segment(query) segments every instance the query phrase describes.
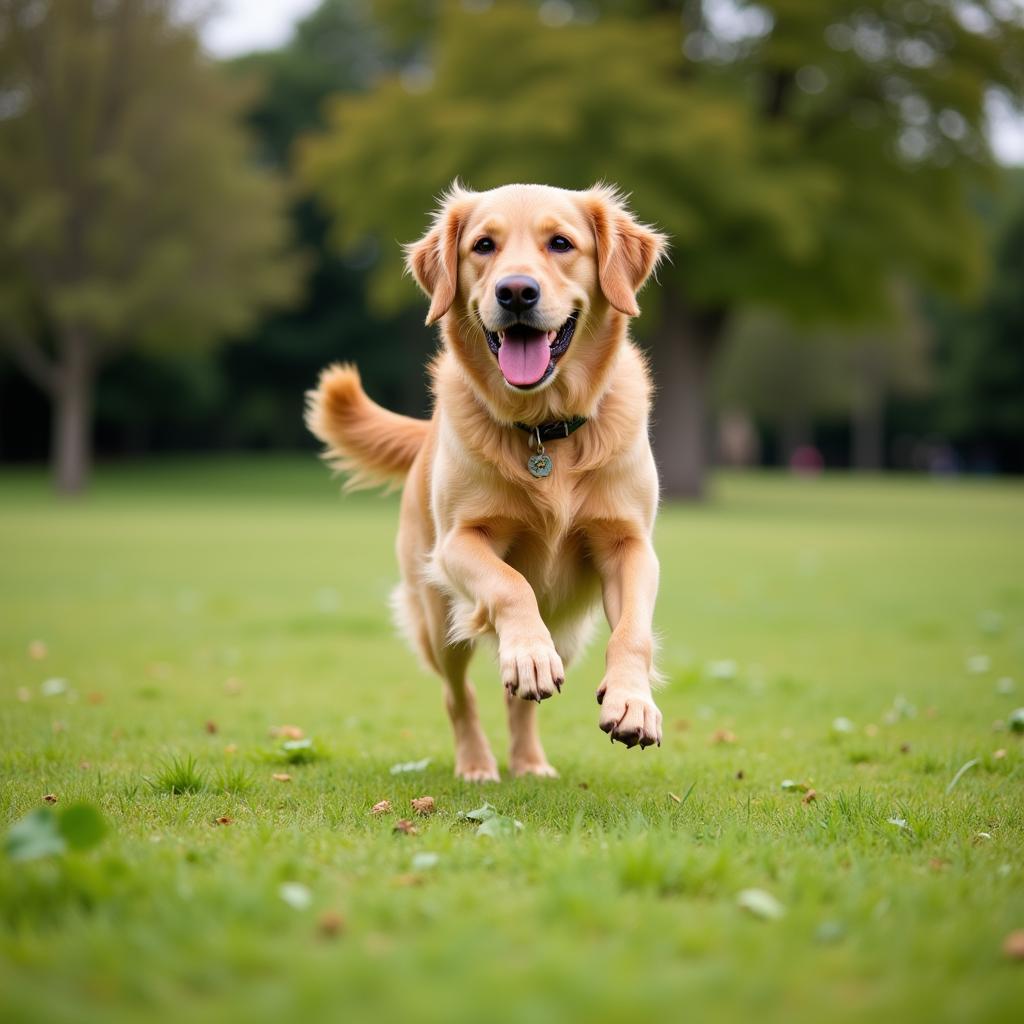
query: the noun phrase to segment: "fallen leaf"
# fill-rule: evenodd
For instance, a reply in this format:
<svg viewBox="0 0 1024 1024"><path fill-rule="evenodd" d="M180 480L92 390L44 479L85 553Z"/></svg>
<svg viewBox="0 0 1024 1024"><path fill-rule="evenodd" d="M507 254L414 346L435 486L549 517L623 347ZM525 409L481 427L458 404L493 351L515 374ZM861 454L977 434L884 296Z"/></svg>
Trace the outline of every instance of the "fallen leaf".
<svg viewBox="0 0 1024 1024"><path fill-rule="evenodd" d="M84 760L79 763L79 770L88 770L91 768L91 764L88 760Z"/></svg>
<svg viewBox="0 0 1024 1024"><path fill-rule="evenodd" d="M901 743L899 749L901 753L906 754L911 751L911 746L909 742Z"/></svg>
<svg viewBox="0 0 1024 1024"><path fill-rule="evenodd" d="M272 778L276 781L286 783L292 781L292 776L288 773L273 773Z"/></svg>
<svg viewBox="0 0 1024 1024"><path fill-rule="evenodd" d="M332 939L338 936L344 932L346 927L346 923L344 918L340 913L333 911L325 911L319 918L317 924L317 931L322 937Z"/></svg>
<svg viewBox="0 0 1024 1024"><path fill-rule="evenodd" d="M45 697L54 697L64 694L67 690L67 681L62 678L51 678L46 680L41 684L40 689L41 694Z"/></svg>
<svg viewBox="0 0 1024 1024"><path fill-rule="evenodd" d="M33 640L28 646L28 656L33 660L42 660L46 658L48 653L48 649L46 643L40 640Z"/></svg>
<svg viewBox="0 0 1024 1024"><path fill-rule="evenodd" d="M803 796L801 801L804 805L808 805L817 799L817 792L811 787Z"/></svg>
<svg viewBox="0 0 1024 1024"><path fill-rule="evenodd" d="M218 732L218 726L216 722L212 720L207 720L204 727L207 734L213 735Z"/></svg>
<svg viewBox="0 0 1024 1024"><path fill-rule="evenodd" d="M712 744L731 744L736 742L736 736L731 730L722 728L717 730L712 734L711 741Z"/></svg>
<svg viewBox="0 0 1024 1024"><path fill-rule="evenodd" d="M735 778L738 780L743 780L745 777L745 773L743 769L736 771Z"/></svg>
<svg viewBox="0 0 1024 1024"><path fill-rule="evenodd" d="M232 824L234 819L229 816L225 815L217 818L215 823L220 826L224 826Z"/></svg>
<svg viewBox="0 0 1024 1024"><path fill-rule="evenodd" d="M411 800L411 805L414 811L421 816L427 816L435 813L435 799L431 796L423 796Z"/></svg>
<svg viewBox="0 0 1024 1024"><path fill-rule="evenodd" d="M391 812L392 806L388 799L384 799L374 804L371 809L371 813L374 815L379 815Z"/></svg>
<svg viewBox="0 0 1024 1024"><path fill-rule="evenodd" d="M394 764L389 770L392 775L410 772L417 772L424 771L430 763L430 757L415 761Z"/></svg>
<svg viewBox="0 0 1024 1024"><path fill-rule="evenodd" d="M1003 953L1009 958L1015 960L1024 960L1024 929L1019 929L1009 933L1005 938L1002 945Z"/></svg>
<svg viewBox="0 0 1024 1024"><path fill-rule="evenodd" d="M410 820L404 819L399 819L393 827L393 832L409 835L418 835L418 830Z"/></svg>
<svg viewBox="0 0 1024 1024"><path fill-rule="evenodd" d="M270 736L276 738L283 738L289 740L302 740L305 736L304 729L295 725L282 725L270 728Z"/></svg>
<svg viewBox="0 0 1024 1024"><path fill-rule="evenodd" d="M784 791L805 793L809 791L811 787L806 783L800 782L790 779L786 779L781 782L781 787Z"/></svg>
<svg viewBox="0 0 1024 1024"><path fill-rule="evenodd" d="M393 884L399 887L412 887L421 886L424 882L424 877L420 874L410 872L397 875L393 880Z"/></svg>
<svg viewBox="0 0 1024 1024"><path fill-rule="evenodd" d="M669 792L668 795L674 802L678 803L682 803L682 798L673 792Z"/></svg>
<svg viewBox="0 0 1024 1024"><path fill-rule="evenodd" d="M996 750L993 754L993 758L997 760L1005 759L1007 753L1004 747Z"/></svg>
<svg viewBox="0 0 1024 1024"><path fill-rule="evenodd" d="M779 920L785 915L785 908L773 895L765 890L755 888L743 889L738 894L736 900L738 906L759 918L769 920Z"/></svg>
<svg viewBox="0 0 1024 1024"><path fill-rule="evenodd" d="M296 910L305 910L312 904L312 891L305 885L298 882L285 882L278 889L279 897L288 905Z"/></svg>
<svg viewBox="0 0 1024 1024"><path fill-rule="evenodd" d="M42 798L45 803L52 805L57 803L59 798L56 794L52 793L47 793Z"/></svg>
<svg viewBox="0 0 1024 1024"><path fill-rule="evenodd" d="M234 743L228 743L224 748L224 753L231 755L237 753L238 749L238 745Z"/></svg>
<svg viewBox="0 0 1024 1024"><path fill-rule="evenodd" d="M99 691L91 691L85 696L88 703L95 706L103 703L105 699L105 695Z"/></svg>

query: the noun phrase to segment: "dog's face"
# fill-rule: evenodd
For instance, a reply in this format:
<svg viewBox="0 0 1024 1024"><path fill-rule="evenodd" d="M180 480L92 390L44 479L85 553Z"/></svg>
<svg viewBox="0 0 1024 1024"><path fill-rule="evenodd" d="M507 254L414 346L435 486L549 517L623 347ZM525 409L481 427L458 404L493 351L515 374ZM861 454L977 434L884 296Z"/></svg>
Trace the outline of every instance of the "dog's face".
<svg viewBox="0 0 1024 1024"><path fill-rule="evenodd" d="M408 267L431 300L428 325L449 314L454 331L467 348L465 355L497 382L517 392L540 391L555 379L564 364L587 361L587 338L611 309L630 317L638 313L636 295L664 252L664 237L634 220L613 190L600 186L582 193L536 185L511 185L478 194L455 188L449 193L427 236L407 248Z"/></svg>

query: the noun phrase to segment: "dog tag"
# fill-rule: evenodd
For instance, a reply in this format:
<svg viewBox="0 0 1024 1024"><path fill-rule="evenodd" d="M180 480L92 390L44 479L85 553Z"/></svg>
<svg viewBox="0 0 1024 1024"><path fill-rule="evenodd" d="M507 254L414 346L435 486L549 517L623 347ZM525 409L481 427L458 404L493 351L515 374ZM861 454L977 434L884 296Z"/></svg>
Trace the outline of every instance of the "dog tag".
<svg viewBox="0 0 1024 1024"><path fill-rule="evenodd" d="M536 478L545 478L551 473L552 467L552 459L542 450L530 456L527 465L529 472Z"/></svg>

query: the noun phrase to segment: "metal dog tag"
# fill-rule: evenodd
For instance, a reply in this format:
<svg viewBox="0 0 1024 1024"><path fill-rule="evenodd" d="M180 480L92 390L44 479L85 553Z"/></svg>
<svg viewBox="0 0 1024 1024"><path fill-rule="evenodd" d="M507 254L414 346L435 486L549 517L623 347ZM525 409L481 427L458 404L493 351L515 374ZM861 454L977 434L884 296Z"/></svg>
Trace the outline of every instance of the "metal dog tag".
<svg viewBox="0 0 1024 1024"><path fill-rule="evenodd" d="M527 468L534 478L545 478L552 472L552 460L541 447L540 451L530 456L527 463Z"/></svg>

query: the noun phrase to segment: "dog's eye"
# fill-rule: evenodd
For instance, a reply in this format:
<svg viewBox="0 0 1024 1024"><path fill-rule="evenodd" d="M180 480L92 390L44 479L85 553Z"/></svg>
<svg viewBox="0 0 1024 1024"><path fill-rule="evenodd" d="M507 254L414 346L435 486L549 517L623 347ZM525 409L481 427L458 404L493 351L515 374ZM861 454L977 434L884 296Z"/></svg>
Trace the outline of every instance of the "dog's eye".
<svg viewBox="0 0 1024 1024"><path fill-rule="evenodd" d="M477 240L472 247L474 252L481 254L488 254L494 251L495 244L492 238L486 236Z"/></svg>
<svg viewBox="0 0 1024 1024"><path fill-rule="evenodd" d="M567 252L573 249L573 245L565 236L555 235L549 240L549 249L555 252L562 253Z"/></svg>

